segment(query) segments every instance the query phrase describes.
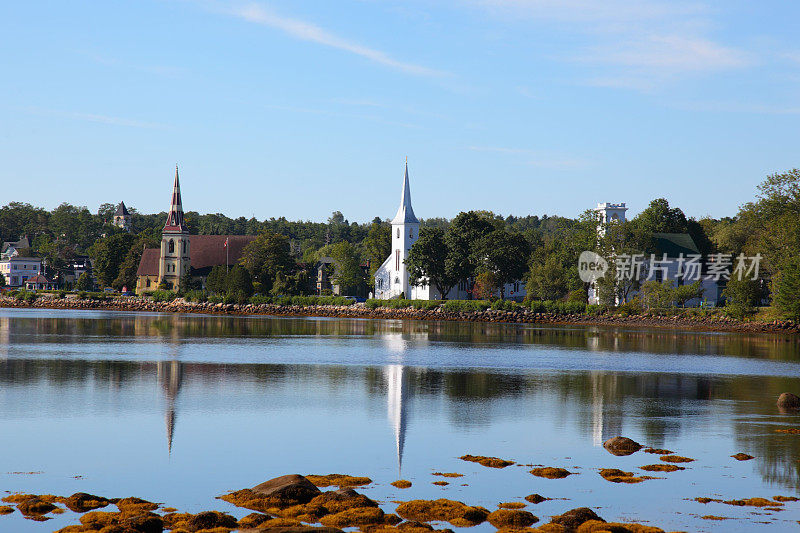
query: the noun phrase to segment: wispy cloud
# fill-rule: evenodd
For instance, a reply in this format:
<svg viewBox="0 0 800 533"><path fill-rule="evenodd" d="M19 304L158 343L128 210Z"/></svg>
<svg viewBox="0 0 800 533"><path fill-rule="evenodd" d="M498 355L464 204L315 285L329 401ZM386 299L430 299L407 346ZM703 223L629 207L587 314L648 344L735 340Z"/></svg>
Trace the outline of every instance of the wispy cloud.
<svg viewBox="0 0 800 533"><path fill-rule="evenodd" d="M661 83L679 78L743 68L756 63L754 55L744 50L718 42L710 36L712 10L700 1L620 0L607 0L600 2L593 0L473 0L474 3L499 15L513 16L516 21L523 20L532 23L557 23L565 30L584 36L588 44L561 53L563 59L590 67L594 70L587 75L589 84L647 90Z"/></svg>
<svg viewBox="0 0 800 533"><path fill-rule="evenodd" d="M244 20L277 29L297 39L311 42L337 49L362 57L368 60L404 73L419 76L440 77L446 75L442 71L411 63L398 60L379 50L365 46L338 36L314 24L300 20L279 15L261 4L253 3L231 9L229 13Z"/></svg>
<svg viewBox="0 0 800 533"><path fill-rule="evenodd" d="M535 150L509 147L489 146L476 146L474 145L467 148L469 151L495 153L518 157L523 160L524 164L535 167L564 170L569 169L583 168L589 166L589 162L585 160L577 158L565 157L559 154L547 153Z"/></svg>
<svg viewBox="0 0 800 533"><path fill-rule="evenodd" d="M40 115L45 115L109 125L127 127L147 129L169 129L168 125L161 123L143 121L119 117L98 114L56 110L33 107L26 108L30 113Z"/></svg>

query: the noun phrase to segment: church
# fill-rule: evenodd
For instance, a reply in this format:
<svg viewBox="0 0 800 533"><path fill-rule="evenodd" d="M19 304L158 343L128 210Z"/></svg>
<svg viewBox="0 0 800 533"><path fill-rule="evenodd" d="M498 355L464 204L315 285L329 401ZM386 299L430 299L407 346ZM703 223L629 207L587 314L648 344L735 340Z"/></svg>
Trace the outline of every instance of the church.
<svg viewBox="0 0 800 533"><path fill-rule="evenodd" d="M396 214L392 221L392 253L377 270L375 276L375 290L374 297L378 299L389 299L403 297L410 299L429 300L440 300L444 298L435 287L423 281L418 285L411 284L405 262L413 245L419 237L420 223L416 217L411 202L411 196L407 162L406 161L400 204ZM446 294L446 300L471 299L471 280L463 280ZM505 285L505 294L508 299L523 299L527 293L523 281L517 281Z"/></svg>
<svg viewBox="0 0 800 533"><path fill-rule="evenodd" d="M214 266L232 266L237 264L246 245L253 241L257 236L239 235L190 235L184 218L178 170L176 166L170 209L163 229L160 248L144 249L137 272L136 294L141 294L164 288L174 290L178 288L181 277L189 273L194 277L204 280Z"/></svg>

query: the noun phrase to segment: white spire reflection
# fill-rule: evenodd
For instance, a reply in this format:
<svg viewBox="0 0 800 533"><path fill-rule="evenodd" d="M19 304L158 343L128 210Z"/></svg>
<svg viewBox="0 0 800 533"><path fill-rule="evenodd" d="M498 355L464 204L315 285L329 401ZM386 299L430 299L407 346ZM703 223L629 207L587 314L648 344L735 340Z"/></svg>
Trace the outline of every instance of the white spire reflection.
<svg viewBox="0 0 800 533"><path fill-rule="evenodd" d="M177 397L181 387L183 374L183 363L177 360L165 362L159 362L157 365L158 380L164 392L166 400L165 420L168 449L168 454L171 456L176 418L176 410L175 405Z"/></svg>
<svg viewBox="0 0 800 533"><path fill-rule="evenodd" d="M384 373L387 384L387 396L388 418L395 435L398 470L398 475L401 475L403 455L407 422L406 390L407 388L405 372L405 367L401 365L389 365L384 368Z"/></svg>

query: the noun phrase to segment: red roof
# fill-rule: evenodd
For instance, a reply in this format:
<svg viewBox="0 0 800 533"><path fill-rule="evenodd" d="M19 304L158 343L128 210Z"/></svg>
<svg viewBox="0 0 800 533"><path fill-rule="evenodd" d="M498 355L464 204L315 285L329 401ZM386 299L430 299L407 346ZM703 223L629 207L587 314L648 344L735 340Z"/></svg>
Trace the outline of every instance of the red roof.
<svg viewBox="0 0 800 533"><path fill-rule="evenodd" d="M38 274L37 275L33 277L28 279L25 283L46 284L52 283L43 276L44 275Z"/></svg>
<svg viewBox="0 0 800 533"><path fill-rule="evenodd" d="M246 245L257 238L253 235L189 235L190 247L191 268L200 269L227 264L234 265L238 262ZM144 249L136 276L158 276L160 253L160 249ZM227 250L224 244L228 241Z"/></svg>

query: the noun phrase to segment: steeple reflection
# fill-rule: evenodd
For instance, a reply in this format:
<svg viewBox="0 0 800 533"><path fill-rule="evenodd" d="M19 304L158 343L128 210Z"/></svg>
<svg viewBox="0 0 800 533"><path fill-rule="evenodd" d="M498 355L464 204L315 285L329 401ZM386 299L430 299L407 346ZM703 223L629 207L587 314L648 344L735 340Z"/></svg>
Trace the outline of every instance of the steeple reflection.
<svg viewBox="0 0 800 533"><path fill-rule="evenodd" d="M157 362L157 379L164 393L166 401L165 417L168 452L171 456L176 418L176 410L175 406L177 397L180 391L183 379L183 363L177 360Z"/></svg>
<svg viewBox="0 0 800 533"><path fill-rule="evenodd" d="M389 365L384 368L384 373L387 384L387 394L388 418L395 435L398 470L398 475L401 476L404 446L408 412L407 407L407 383L406 369L401 365Z"/></svg>

